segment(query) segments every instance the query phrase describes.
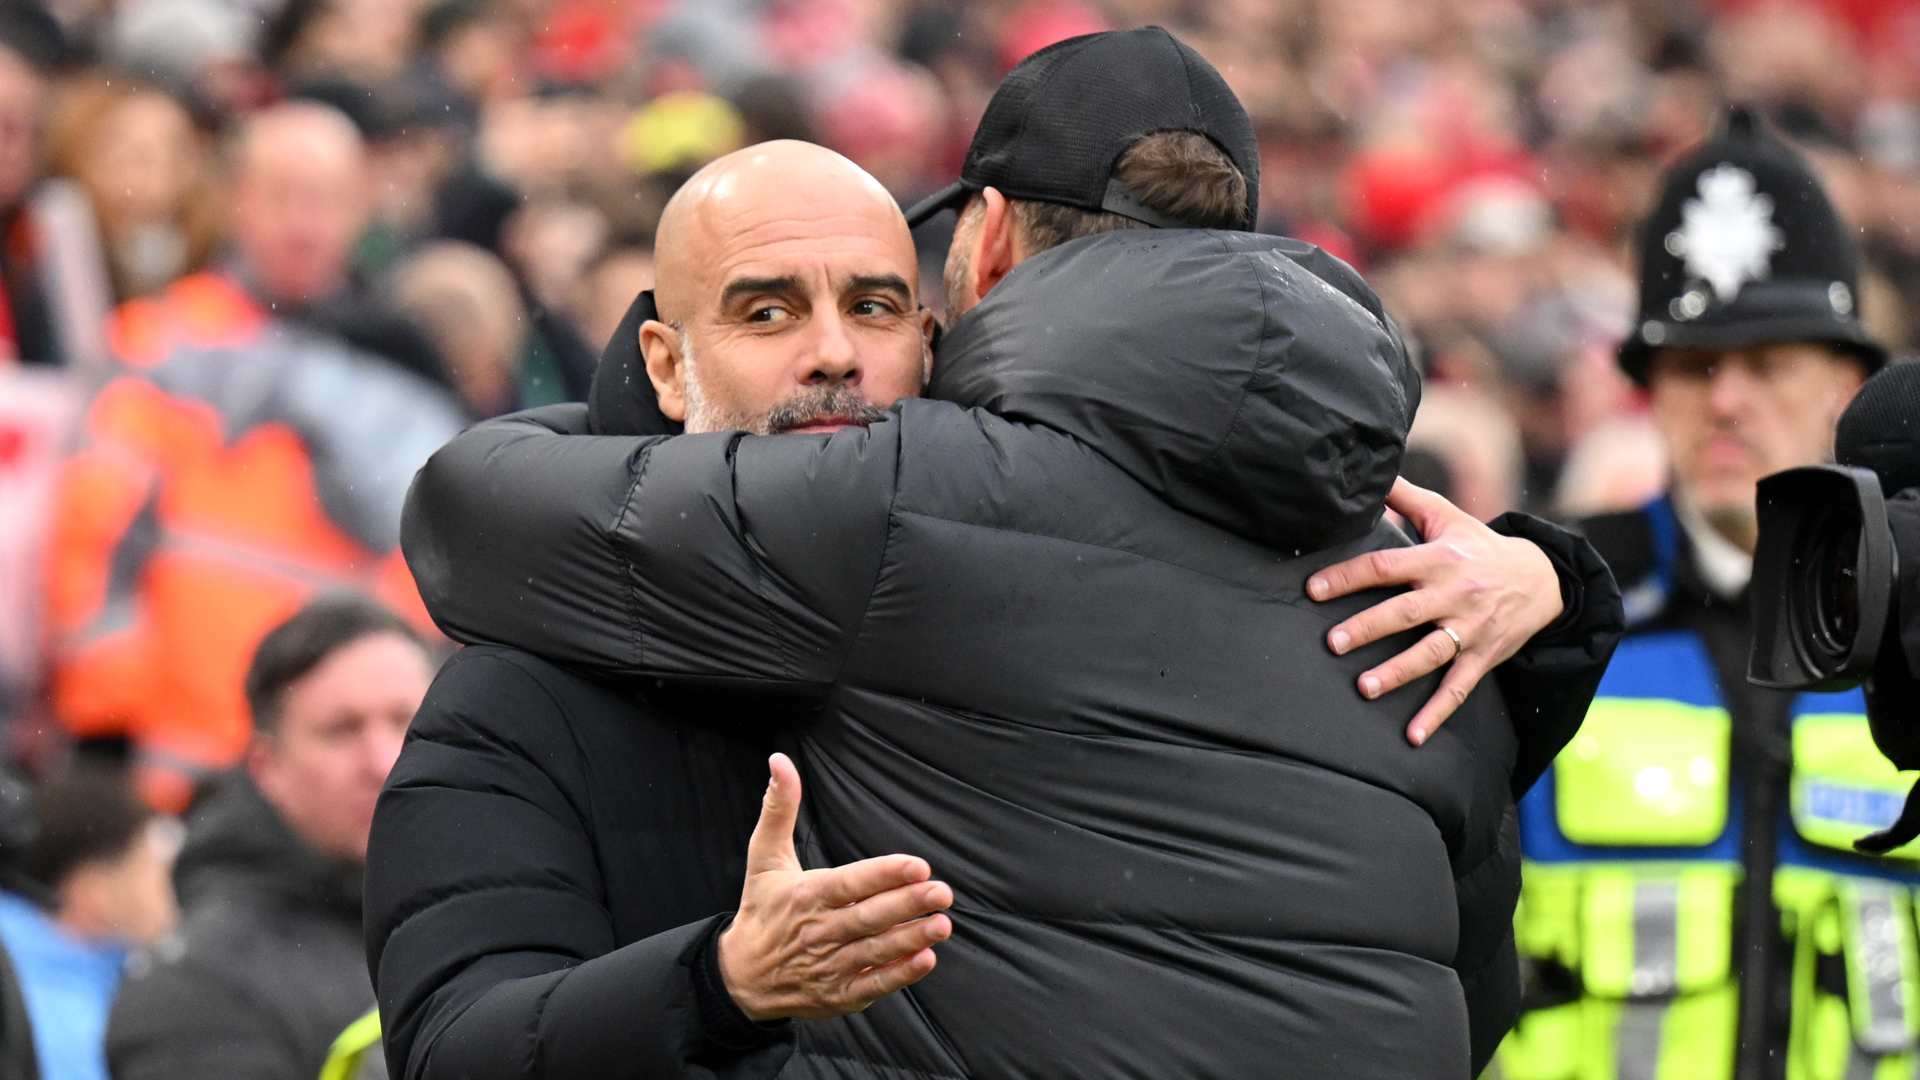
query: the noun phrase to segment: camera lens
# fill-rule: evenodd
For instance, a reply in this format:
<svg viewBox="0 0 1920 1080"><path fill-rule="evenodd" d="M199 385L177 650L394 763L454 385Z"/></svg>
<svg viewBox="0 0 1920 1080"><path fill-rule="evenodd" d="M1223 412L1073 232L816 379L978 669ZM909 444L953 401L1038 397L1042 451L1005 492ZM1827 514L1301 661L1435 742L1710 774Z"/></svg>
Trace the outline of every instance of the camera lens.
<svg viewBox="0 0 1920 1080"><path fill-rule="evenodd" d="M1840 668L1851 651L1860 623L1856 561L1860 536L1859 521L1829 511L1814 514L1802 533L1793 581L1789 584L1793 620L1801 640L1812 647L1814 663L1827 674Z"/></svg>

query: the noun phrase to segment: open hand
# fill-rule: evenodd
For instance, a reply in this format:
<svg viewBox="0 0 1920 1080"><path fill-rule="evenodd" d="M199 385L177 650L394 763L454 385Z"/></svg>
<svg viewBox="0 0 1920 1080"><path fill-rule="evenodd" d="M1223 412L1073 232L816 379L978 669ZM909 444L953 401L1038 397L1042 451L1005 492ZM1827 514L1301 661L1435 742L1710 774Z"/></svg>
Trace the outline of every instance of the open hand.
<svg viewBox="0 0 1920 1080"><path fill-rule="evenodd" d="M944 911L954 901L950 887L932 878L926 860L902 854L882 856L830 869L802 870L793 840L801 799L801 780L790 758L775 753L769 763L771 775L760 818L749 841L745 885L738 913L718 941L721 977L744 1014L757 1021L785 1018L818 1019L860 1012L878 998L922 980L936 965L932 946L949 938L953 926Z"/></svg>
<svg viewBox="0 0 1920 1080"><path fill-rule="evenodd" d="M1529 540L1503 537L1441 496L1400 479L1393 486L1386 504L1413 525L1425 542L1413 547L1372 551L1320 571L1307 583L1310 598L1323 602L1367 589L1406 585L1406 590L1346 620L1329 630L1328 645L1337 655L1419 626L1434 627L1413 646L1359 676L1361 694L1372 700L1450 664L1439 688L1408 725L1407 738L1419 746L1463 703L1480 680L1560 616L1563 606L1557 572L1545 554Z"/></svg>

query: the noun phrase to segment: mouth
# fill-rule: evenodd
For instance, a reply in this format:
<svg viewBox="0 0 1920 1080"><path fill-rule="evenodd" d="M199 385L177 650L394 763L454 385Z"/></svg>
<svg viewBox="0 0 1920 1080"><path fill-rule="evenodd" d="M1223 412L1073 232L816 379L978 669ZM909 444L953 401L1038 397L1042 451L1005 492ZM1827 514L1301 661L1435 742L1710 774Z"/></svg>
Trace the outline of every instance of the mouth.
<svg viewBox="0 0 1920 1080"><path fill-rule="evenodd" d="M1718 435L1709 439L1704 448L1704 458L1711 464L1723 466L1735 466L1745 464L1751 456L1749 448L1741 439L1725 435Z"/></svg>

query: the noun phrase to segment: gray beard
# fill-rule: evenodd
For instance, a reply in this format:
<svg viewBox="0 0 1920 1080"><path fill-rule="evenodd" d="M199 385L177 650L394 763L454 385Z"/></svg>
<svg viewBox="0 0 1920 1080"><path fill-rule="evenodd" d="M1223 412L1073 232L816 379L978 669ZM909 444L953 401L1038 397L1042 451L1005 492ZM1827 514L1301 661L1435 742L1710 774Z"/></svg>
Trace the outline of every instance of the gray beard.
<svg viewBox="0 0 1920 1080"><path fill-rule="evenodd" d="M837 421L866 426L886 417L887 410L869 403L858 389L840 382L805 387L761 415L729 408L706 394L690 339L683 331L680 340L687 404L686 433L697 433L738 430L757 435L781 434L813 423Z"/></svg>

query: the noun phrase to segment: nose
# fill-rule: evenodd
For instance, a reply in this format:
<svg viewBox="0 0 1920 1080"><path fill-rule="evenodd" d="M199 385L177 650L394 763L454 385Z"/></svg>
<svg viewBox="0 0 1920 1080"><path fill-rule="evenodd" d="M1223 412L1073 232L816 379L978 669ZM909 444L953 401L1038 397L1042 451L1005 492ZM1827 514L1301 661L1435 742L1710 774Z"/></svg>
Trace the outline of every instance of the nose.
<svg viewBox="0 0 1920 1080"><path fill-rule="evenodd" d="M856 348L847 322L835 311L812 318L810 329L812 333L806 366L801 376L802 381L811 385L839 382L858 384L862 376Z"/></svg>
<svg viewBox="0 0 1920 1080"><path fill-rule="evenodd" d="M377 785L383 784L397 761L403 746L405 734L403 729L374 724L369 726L369 731L362 743L362 766L367 776Z"/></svg>
<svg viewBox="0 0 1920 1080"><path fill-rule="evenodd" d="M1735 418L1741 413L1754 390L1756 375L1746 363L1730 359L1715 366L1709 377L1708 406L1714 416L1724 418Z"/></svg>

